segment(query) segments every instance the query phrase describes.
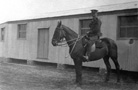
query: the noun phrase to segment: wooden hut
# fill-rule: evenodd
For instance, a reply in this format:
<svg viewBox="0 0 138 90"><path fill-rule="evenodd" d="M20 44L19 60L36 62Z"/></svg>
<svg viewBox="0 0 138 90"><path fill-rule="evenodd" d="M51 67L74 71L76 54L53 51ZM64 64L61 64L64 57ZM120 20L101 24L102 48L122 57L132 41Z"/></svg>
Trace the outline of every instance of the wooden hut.
<svg viewBox="0 0 138 90"><path fill-rule="evenodd" d="M131 71L138 71L138 17L138 2L136 1L134 2L133 2L118 4L104 6L87 8L73 10L65 11L61 12L49 13L43 16L37 17L38 18L34 17L28 19L20 20L16 20L5 22L7 23L0 24L0 57L3 58L10 59L14 59L32 61L39 61L43 62L56 63L73 65L73 61L72 60L68 55L69 55L68 51L68 47L53 47L51 43L51 40L58 21L61 20L63 24L69 27L75 31L77 33L81 35L85 33L89 28L88 25L91 19L90 12L91 9L98 9L99 11L99 18L101 19L102 23L101 32L102 30L103 36L101 37L107 37L112 39L115 40L118 46L118 60L120 64L121 68L121 69ZM92 67L104 67L103 59L98 61L95 61L87 63L84 63L83 66ZM112 66L114 69L114 66L112 62L111 60Z"/></svg>

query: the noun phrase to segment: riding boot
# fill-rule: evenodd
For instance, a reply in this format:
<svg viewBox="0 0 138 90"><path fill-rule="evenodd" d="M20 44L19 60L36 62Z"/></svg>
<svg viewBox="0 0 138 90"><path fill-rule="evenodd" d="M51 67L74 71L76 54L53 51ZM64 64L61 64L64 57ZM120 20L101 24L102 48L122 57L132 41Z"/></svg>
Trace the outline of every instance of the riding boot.
<svg viewBox="0 0 138 90"><path fill-rule="evenodd" d="M89 57L87 56L83 56L83 59L84 57L87 62L89 61Z"/></svg>
<svg viewBox="0 0 138 90"><path fill-rule="evenodd" d="M88 60L89 62L88 57L89 59L88 54L86 49L83 57L84 58L84 62L88 62ZM86 46L87 46L87 45L86 44ZM86 48L86 47L85 46L85 48Z"/></svg>
<svg viewBox="0 0 138 90"><path fill-rule="evenodd" d="M88 61L86 62L90 61L89 58L91 51L91 46L87 45L87 50L84 56L83 57Z"/></svg>
<svg viewBox="0 0 138 90"><path fill-rule="evenodd" d="M86 48L85 46L86 51L83 57L88 61L86 62L90 61L89 56L90 58L90 53L95 51L95 49L94 51L95 45L93 49L93 47L92 44L93 46L95 41L91 40L90 39L87 43Z"/></svg>

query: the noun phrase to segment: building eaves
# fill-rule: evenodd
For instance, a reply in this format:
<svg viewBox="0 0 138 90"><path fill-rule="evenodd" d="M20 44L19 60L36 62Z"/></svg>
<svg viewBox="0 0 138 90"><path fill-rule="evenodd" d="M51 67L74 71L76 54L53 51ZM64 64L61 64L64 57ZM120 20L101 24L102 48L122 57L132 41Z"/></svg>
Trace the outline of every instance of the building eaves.
<svg viewBox="0 0 138 90"><path fill-rule="evenodd" d="M75 15L84 14L90 13L90 10L95 9L96 9L100 12L107 12L121 10L134 9L138 8L138 1L133 1L135 2L129 2L117 4L106 5L93 7L83 8L76 9L63 11L55 12L51 12L43 14L37 16L33 16L25 18L20 20L14 20L6 22L9 23L17 21L31 20L34 19L32 20L36 19L34 20L38 19L51 18L65 16Z"/></svg>

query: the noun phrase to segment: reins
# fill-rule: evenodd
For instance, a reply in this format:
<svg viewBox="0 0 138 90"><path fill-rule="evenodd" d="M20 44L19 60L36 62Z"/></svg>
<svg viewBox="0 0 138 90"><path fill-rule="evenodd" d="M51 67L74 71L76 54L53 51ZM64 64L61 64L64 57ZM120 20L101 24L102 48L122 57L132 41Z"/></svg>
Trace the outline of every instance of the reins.
<svg viewBox="0 0 138 90"><path fill-rule="evenodd" d="M75 42L75 45L74 43L72 50L71 48L70 56L73 51L75 47L77 42L78 42L79 38L79 34Z"/></svg>
<svg viewBox="0 0 138 90"><path fill-rule="evenodd" d="M78 37L67 41L62 39L62 41L58 43L58 45L57 46L64 46L65 48L66 46L63 45L67 45L68 44L68 46L70 46L73 45L72 49L71 50L69 54L71 55L78 41L83 38L83 36L81 37L78 35ZM74 42L72 42L71 44L68 44L68 42L74 41ZM69 55L66 57L67 58ZM64 44L63 42L65 42ZM61 27L60 30L61 30ZM63 28L62 29L63 30ZM62 31L63 32L63 31ZM64 34L64 33L63 33ZM65 35L64 35L65 36ZM74 45L73 44L74 44Z"/></svg>
<svg viewBox="0 0 138 90"><path fill-rule="evenodd" d="M73 47L70 52L69 54L71 55L78 41L83 38L83 36L80 38L79 34L78 37L70 40L66 41L66 43L63 44L61 44L57 46L63 46L63 45L67 45L67 42L75 41L75 42L74 42L70 44L68 46L70 46L73 45ZM70 56L69 55L65 57L66 58ZM76 41L75 40L76 40ZM73 44L74 44L74 45Z"/></svg>
<svg viewBox="0 0 138 90"><path fill-rule="evenodd" d="M66 41L67 40L61 41L66 43L62 43L57 46L60 46L67 45L68 42L74 41L78 39L79 38L76 38ZM74 42L68 45L69 46L70 46L76 42Z"/></svg>

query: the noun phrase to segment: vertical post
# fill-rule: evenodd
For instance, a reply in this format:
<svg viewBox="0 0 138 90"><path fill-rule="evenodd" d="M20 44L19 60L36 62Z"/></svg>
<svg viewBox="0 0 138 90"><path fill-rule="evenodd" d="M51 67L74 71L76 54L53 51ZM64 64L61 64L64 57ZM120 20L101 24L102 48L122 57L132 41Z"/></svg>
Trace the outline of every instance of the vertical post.
<svg viewBox="0 0 138 90"><path fill-rule="evenodd" d="M2 57L0 59L0 63L10 63L8 62L12 59L8 58Z"/></svg>
<svg viewBox="0 0 138 90"><path fill-rule="evenodd" d="M35 64L33 60L29 60L28 58L27 63L29 65L34 65Z"/></svg>

